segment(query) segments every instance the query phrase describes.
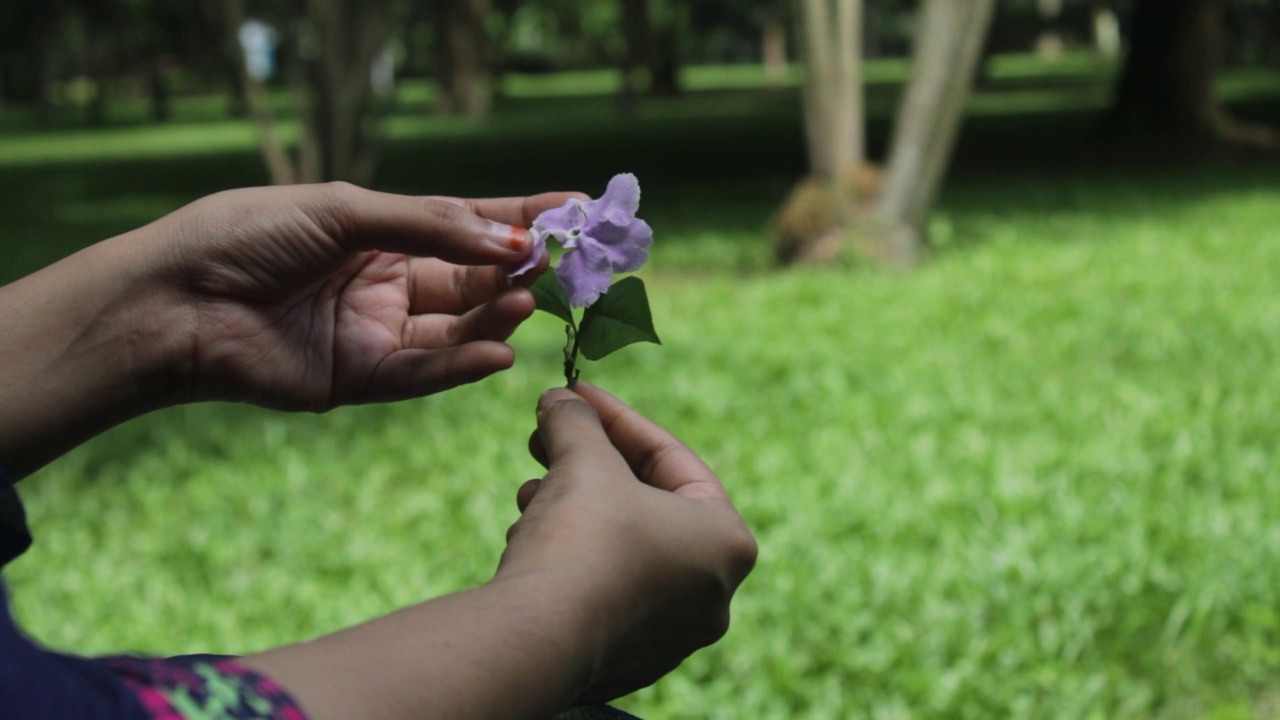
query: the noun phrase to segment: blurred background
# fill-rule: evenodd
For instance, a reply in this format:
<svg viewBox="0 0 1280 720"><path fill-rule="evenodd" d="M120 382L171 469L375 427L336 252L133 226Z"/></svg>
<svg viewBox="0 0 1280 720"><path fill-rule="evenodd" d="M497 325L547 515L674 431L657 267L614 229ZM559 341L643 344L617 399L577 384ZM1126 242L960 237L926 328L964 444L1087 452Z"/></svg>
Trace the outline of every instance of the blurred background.
<svg viewBox="0 0 1280 720"><path fill-rule="evenodd" d="M583 372L683 437L720 472L762 543L761 564L739 594L731 634L622 706L646 718L1280 718L1280 485L1276 482L1280 323L1280 0L185 0L6 0L0 7L0 282L11 281L101 239L143 225L202 195L241 185L345 180L394 192L485 196L574 188L597 196L613 173L636 172L656 240L646 277L663 346L634 346ZM311 637L422 599L486 581L495 566L520 482L540 471L523 450L537 396L560 377L562 327L541 314L516 333L514 370L436 398L301 417L218 403L167 410L110 431L22 484L38 542L6 571L20 619L41 641L76 652L243 652Z"/></svg>

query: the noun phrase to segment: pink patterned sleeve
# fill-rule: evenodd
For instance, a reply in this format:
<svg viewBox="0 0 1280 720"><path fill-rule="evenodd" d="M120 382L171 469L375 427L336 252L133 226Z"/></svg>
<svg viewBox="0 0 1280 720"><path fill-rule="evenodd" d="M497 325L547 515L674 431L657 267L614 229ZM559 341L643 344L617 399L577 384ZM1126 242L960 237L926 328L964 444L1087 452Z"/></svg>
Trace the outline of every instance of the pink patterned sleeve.
<svg viewBox="0 0 1280 720"><path fill-rule="evenodd" d="M270 679L251 670L227 656L193 655L170 658L150 658L127 656L113 656L97 660L112 670L136 696L153 720L309 720L299 705L283 688Z"/></svg>

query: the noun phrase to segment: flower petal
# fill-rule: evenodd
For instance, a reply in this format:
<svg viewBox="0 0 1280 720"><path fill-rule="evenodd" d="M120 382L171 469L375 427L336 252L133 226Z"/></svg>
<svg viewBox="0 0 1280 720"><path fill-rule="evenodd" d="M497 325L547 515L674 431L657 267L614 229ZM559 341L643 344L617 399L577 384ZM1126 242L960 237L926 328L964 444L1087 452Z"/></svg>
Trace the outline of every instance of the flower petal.
<svg viewBox="0 0 1280 720"><path fill-rule="evenodd" d="M594 222L608 220L620 225L632 219L639 208L640 196L640 187L636 175L629 173L623 173L614 176L610 181L603 195L599 198L586 203L586 214Z"/></svg>
<svg viewBox="0 0 1280 720"><path fill-rule="evenodd" d="M585 226L587 214L585 206L589 204L571 197L563 206L545 211L536 218L532 227L535 235L542 236L545 242L546 236L554 237L557 241L563 244L569 231L573 228Z"/></svg>
<svg viewBox="0 0 1280 720"><path fill-rule="evenodd" d="M632 272L639 269L648 259L648 247L652 246L653 238L652 228L644 221L636 217L623 224L617 224L610 221L598 223L590 227L587 234L578 239L577 244L581 247L591 244L596 245L609 259L610 266L613 272L618 273Z"/></svg>
<svg viewBox="0 0 1280 720"><path fill-rule="evenodd" d="M591 305L598 297L609 289L613 275L609 255L596 243L584 243L562 255L555 271L570 298L571 307L583 307Z"/></svg>

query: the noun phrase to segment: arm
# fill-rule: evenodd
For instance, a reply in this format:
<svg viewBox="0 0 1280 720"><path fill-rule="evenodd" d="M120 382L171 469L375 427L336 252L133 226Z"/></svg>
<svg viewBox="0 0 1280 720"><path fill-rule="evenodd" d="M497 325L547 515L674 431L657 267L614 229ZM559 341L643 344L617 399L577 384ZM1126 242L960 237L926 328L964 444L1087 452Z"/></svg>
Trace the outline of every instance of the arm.
<svg viewBox="0 0 1280 720"><path fill-rule="evenodd" d="M203 199L145 227L91 247L0 290L0 463L18 480L84 440L130 417L170 404L205 399L245 401L277 408L323 411L336 405L417 397L481 378L511 366L513 354L503 341L534 309L528 291L507 286L502 266L526 258L532 247L523 230L541 210L564 203L567 193L478 201L397 196L335 184L231 191Z"/></svg>
<svg viewBox="0 0 1280 720"><path fill-rule="evenodd" d="M91 247L0 290L0 463L18 480L99 431L139 414L170 404L184 393L179 371L183 342L180 329L190 324L190 312L182 309L178 294L163 276L146 233L140 230Z"/></svg>
<svg viewBox="0 0 1280 720"><path fill-rule="evenodd" d="M534 454L549 464L547 475L522 487L517 500L524 514L508 533L508 546L495 578L483 587L435 600L310 643L283 648L246 659L246 663L283 683L315 720L361 717L370 720L407 720L430 717L467 718L546 718L576 702L602 702L651 684L699 648L716 641L727 630L729 601L755 561L756 545L715 475L681 442L597 388L579 382L580 395L555 389L542 398Z"/></svg>

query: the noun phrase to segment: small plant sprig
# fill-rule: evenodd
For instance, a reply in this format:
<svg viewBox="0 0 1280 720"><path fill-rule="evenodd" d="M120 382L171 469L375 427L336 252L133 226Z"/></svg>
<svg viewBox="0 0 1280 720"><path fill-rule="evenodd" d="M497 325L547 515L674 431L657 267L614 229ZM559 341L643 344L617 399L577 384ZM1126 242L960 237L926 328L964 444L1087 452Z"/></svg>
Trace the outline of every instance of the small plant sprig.
<svg viewBox="0 0 1280 720"><path fill-rule="evenodd" d="M661 344L654 327L643 280L630 276L613 283L614 274L636 272L648 260L648 249L652 244L652 230L646 222L636 217L641 192L636 177L630 173L613 176L602 197L585 202L571 198L564 206L544 212L533 223L535 247L529 259L510 273L513 278L535 267L545 250L548 237L556 240L566 249L553 273L544 273L530 286L538 308L565 321L564 372L567 386L572 388L581 373L577 365L579 355L596 361L623 347L640 341ZM575 317L575 308L584 308L580 319Z"/></svg>

